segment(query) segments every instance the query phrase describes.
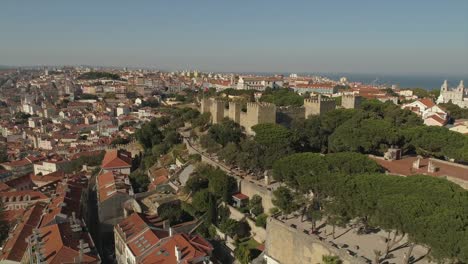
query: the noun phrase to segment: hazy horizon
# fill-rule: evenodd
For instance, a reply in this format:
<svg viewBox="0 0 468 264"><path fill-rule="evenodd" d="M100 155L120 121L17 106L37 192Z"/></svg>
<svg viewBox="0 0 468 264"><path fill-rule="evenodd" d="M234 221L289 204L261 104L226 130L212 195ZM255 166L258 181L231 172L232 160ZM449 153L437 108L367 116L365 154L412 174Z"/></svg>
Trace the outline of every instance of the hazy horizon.
<svg viewBox="0 0 468 264"><path fill-rule="evenodd" d="M401 1L381 2L361 1L259 1L240 3L210 1L130 2L121 1L79 2L47 1L3 2L0 29L2 40L0 47L0 64L11 66L54 65L101 65L109 67L150 67L165 70L197 69L204 71L229 72L285 72L414 75L468 76L468 1Z"/></svg>

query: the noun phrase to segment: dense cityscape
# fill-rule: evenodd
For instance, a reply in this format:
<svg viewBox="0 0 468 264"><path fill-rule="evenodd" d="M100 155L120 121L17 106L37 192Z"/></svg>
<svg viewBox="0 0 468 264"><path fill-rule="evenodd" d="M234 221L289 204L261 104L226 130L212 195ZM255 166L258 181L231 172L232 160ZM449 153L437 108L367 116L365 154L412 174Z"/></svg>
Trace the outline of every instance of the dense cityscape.
<svg viewBox="0 0 468 264"><path fill-rule="evenodd" d="M467 208L468 165L468 100L463 82L442 81L440 90L407 89L348 82L346 76L336 80L318 76L263 76L209 73L194 71L170 72L108 68L64 67L2 69L0 78L1 122L1 151L2 263L233 263L409 263L466 262L468 258Z"/></svg>
<svg viewBox="0 0 468 264"><path fill-rule="evenodd" d="M226 1L206 0L137 1L101 0L97 1L3 0L0 9L0 264L468 264L468 39L468 0L403 0L381 1L355 0Z"/></svg>

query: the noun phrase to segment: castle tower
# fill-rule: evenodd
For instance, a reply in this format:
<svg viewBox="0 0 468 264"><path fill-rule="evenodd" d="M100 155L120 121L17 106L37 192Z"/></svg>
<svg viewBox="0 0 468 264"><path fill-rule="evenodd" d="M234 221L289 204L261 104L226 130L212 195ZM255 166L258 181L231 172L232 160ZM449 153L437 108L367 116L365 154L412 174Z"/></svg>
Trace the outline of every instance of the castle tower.
<svg viewBox="0 0 468 264"><path fill-rule="evenodd" d="M269 103L262 103L249 102L247 105L247 113L241 115L241 121L240 125L244 127L248 135L249 134L253 134L252 127L258 124L269 123L276 123L276 105Z"/></svg>
<svg viewBox="0 0 468 264"><path fill-rule="evenodd" d="M209 98L202 98L201 101L201 105L200 112L202 113L206 113L210 112L211 108L211 106L212 100Z"/></svg>
<svg viewBox="0 0 468 264"><path fill-rule="evenodd" d="M322 97L319 93L318 97L314 98L306 99L304 100L305 114L305 118L307 118L312 115L321 115L334 110L336 109L336 102L334 99L326 97Z"/></svg>
<svg viewBox="0 0 468 264"><path fill-rule="evenodd" d="M344 94L342 97L342 107L346 109L355 109L359 108L363 97L352 94Z"/></svg>
<svg viewBox="0 0 468 264"><path fill-rule="evenodd" d="M218 100L213 100L211 104L211 108L212 122L214 124L221 123L224 117L224 101Z"/></svg>
<svg viewBox="0 0 468 264"><path fill-rule="evenodd" d="M229 115L228 113L229 118L233 120L235 122L239 124L240 122L241 105L239 103L235 102L229 102Z"/></svg>

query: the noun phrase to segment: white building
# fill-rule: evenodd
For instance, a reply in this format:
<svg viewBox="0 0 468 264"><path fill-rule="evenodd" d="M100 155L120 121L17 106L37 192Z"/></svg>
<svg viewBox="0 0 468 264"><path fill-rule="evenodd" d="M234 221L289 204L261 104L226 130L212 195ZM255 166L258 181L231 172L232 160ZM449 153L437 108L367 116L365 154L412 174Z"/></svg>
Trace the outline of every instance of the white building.
<svg viewBox="0 0 468 264"><path fill-rule="evenodd" d="M409 110L415 113L421 117L426 125L431 126L444 126L447 122L448 116L444 109L437 105L428 98L424 98L402 106L403 109Z"/></svg>
<svg viewBox="0 0 468 264"><path fill-rule="evenodd" d="M451 102L463 108L468 108L468 89L465 89L464 85L463 80L461 80L457 88L453 89L449 89L447 81L446 79L441 87L440 94L440 95L438 99L437 98L437 103L446 103Z"/></svg>
<svg viewBox="0 0 468 264"><path fill-rule="evenodd" d="M274 88L278 88L283 86L283 81L281 78L271 77L239 77L239 79L237 85L237 89L248 90L258 90L262 91L266 89L267 87Z"/></svg>

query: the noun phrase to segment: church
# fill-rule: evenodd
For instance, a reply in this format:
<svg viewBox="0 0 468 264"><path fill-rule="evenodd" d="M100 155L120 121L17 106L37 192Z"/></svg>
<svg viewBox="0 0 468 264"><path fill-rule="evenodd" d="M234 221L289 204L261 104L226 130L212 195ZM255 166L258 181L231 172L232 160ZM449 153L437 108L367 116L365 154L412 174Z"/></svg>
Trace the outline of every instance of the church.
<svg viewBox="0 0 468 264"><path fill-rule="evenodd" d="M448 87L448 83L446 79L441 87L440 94L440 95L437 100L437 104L443 103L447 103L451 101L452 103L457 105L461 107L462 108L468 108L468 89L466 90L465 91L463 80L461 80L457 88L452 89Z"/></svg>

